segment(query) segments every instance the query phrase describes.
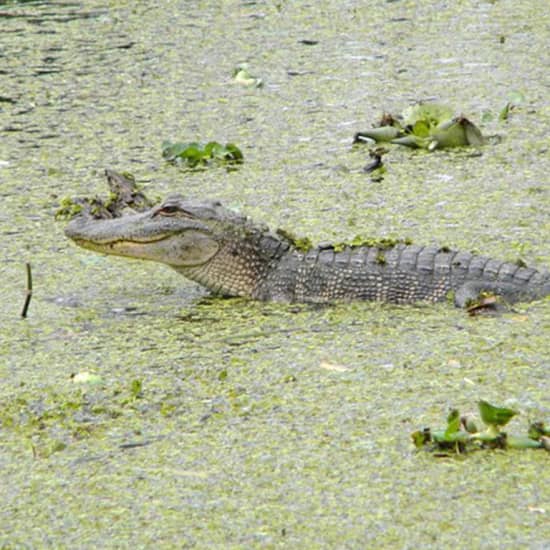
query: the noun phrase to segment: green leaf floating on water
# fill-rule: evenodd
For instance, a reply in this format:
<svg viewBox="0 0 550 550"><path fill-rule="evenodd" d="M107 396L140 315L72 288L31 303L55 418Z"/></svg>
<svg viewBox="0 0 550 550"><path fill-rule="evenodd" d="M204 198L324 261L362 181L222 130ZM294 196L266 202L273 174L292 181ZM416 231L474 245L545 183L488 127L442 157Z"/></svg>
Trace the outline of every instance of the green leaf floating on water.
<svg viewBox="0 0 550 550"><path fill-rule="evenodd" d="M525 102L525 97L523 93L521 91L517 90L513 90L507 94L508 102L514 105L519 105Z"/></svg>
<svg viewBox="0 0 550 550"><path fill-rule="evenodd" d="M448 436L455 433L459 431L461 421L460 420L460 415L458 409L453 409L449 414L447 420L448 425L444 435Z"/></svg>
<svg viewBox="0 0 550 550"><path fill-rule="evenodd" d="M429 149L440 148L444 148L462 146L468 145L479 146L483 144L483 136L476 126L464 117L458 117L441 123L430 133L431 143Z"/></svg>
<svg viewBox="0 0 550 550"><path fill-rule="evenodd" d="M133 379L130 385L130 393L132 398L135 399L139 398L141 396L143 388L143 384L141 380L137 379Z"/></svg>
<svg viewBox="0 0 550 550"><path fill-rule="evenodd" d="M367 141L382 142L389 142L397 138L402 134L402 130L400 128L393 126L382 126L365 131L357 133L355 137L355 142Z"/></svg>
<svg viewBox="0 0 550 550"><path fill-rule="evenodd" d="M454 114L453 109L445 105L434 103L420 103L408 107L403 111L402 116L404 126L414 126L420 122L424 124L429 128L433 128L443 121L452 119Z"/></svg>
<svg viewBox="0 0 550 550"><path fill-rule="evenodd" d="M478 404L479 409L482 420L487 426L496 426L501 427L507 424L517 413L517 411L507 408L494 406L486 401L480 400Z"/></svg>
<svg viewBox="0 0 550 550"><path fill-rule="evenodd" d="M400 137L390 141L394 144L402 145L413 148L423 148L431 150L430 145L432 140L428 137L418 136L414 134L410 133L411 134L406 134Z"/></svg>
<svg viewBox="0 0 550 550"><path fill-rule="evenodd" d="M508 101L504 107L499 114L499 121L506 121L509 117L510 113L517 107L523 103L524 103L525 99L524 95L519 91L516 90L511 92L507 95Z"/></svg>
<svg viewBox="0 0 550 550"><path fill-rule="evenodd" d="M515 449L537 449L543 447L543 443L539 440L535 440L527 436L508 436L506 442L508 448Z"/></svg>
<svg viewBox="0 0 550 550"><path fill-rule="evenodd" d="M389 142L414 148L434 149L464 146L479 146L483 144L484 140L480 130L469 120L463 116L455 116L453 110L446 106L434 103L428 103L409 106L400 117L385 114L378 127L356 133L354 142L366 141L383 142Z"/></svg>
<svg viewBox="0 0 550 550"><path fill-rule="evenodd" d="M245 86L250 87L254 87L259 88L263 86L263 80L260 78L254 76L249 72L247 63L244 63L237 66L233 71L232 75L235 83Z"/></svg>
<svg viewBox="0 0 550 550"><path fill-rule="evenodd" d="M529 427L528 436L533 439L538 439L544 436L550 436L550 428L546 427L544 423L539 421L540 422L535 422L531 423Z"/></svg>
<svg viewBox="0 0 550 550"><path fill-rule="evenodd" d="M224 145L214 141L204 144L197 142L179 142L173 143L169 141L165 141L162 145L162 156L169 162L176 164L182 164L192 168L212 162L232 164L241 163L243 160L243 155L240 149L234 143L228 143Z"/></svg>

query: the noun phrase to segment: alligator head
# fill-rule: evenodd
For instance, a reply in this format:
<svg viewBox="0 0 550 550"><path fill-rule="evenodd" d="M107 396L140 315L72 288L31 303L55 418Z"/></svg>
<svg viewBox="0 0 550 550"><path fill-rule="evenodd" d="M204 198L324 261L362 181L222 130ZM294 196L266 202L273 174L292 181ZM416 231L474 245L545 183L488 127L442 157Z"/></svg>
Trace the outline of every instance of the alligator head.
<svg viewBox="0 0 550 550"><path fill-rule="evenodd" d="M267 271L269 262L290 247L268 231L265 226L255 225L247 218L223 207L219 201L204 201L184 199L180 196L170 196L163 203L145 212L111 219L95 219L88 214L77 217L66 227L65 234L79 246L98 252L113 255L150 260L167 264L189 278L218 293L229 295L251 296Z"/></svg>
<svg viewBox="0 0 550 550"><path fill-rule="evenodd" d="M77 244L84 248L107 254L157 261L176 267L184 267L201 265L210 260L219 250L222 245L222 240L227 237L227 221L238 222L238 217L232 212L226 209L218 201L201 201L185 200L179 196L170 196L162 204L142 213L110 219L95 219L90 216L80 216L73 220L65 229L65 234Z"/></svg>

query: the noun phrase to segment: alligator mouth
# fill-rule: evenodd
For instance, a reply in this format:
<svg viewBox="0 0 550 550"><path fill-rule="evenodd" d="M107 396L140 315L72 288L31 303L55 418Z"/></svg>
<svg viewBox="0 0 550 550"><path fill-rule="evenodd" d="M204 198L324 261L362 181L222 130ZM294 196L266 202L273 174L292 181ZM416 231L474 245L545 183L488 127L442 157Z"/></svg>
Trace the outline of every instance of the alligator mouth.
<svg viewBox="0 0 550 550"><path fill-rule="evenodd" d="M156 261L178 267L185 267L201 265L210 260L219 251L219 244L214 240L198 231L190 231L182 233L164 232L145 237L135 236L124 238L113 236L103 238L80 235L71 236L72 240L79 246L86 249L105 254Z"/></svg>
<svg viewBox="0 0 550 550"><path fill-rule="evenodd" d="M117 245L130 245L128 246L136 245L136 246L156 243L167 239L173 236L172 234L163 234L153 237L149 237L141 239L137 237L130 238L104 239L106 240L82 237L72 237L73 241L80 246L85 247L86 245L91 246L113 247Z"/></svg>
<svg viewBox="0 0 550 550"><path fill-rule="evenodd" d="M169 245L164 243L169 242L173 235L169 234L165 234L154 237L149 237L141 239L135 237L131 238L120 238L116 239L112 238L103 240L83 237L74 237L73 241L80 247L102 253L109 254L148 259L156 256L156 251L164 248Z"/></svg>

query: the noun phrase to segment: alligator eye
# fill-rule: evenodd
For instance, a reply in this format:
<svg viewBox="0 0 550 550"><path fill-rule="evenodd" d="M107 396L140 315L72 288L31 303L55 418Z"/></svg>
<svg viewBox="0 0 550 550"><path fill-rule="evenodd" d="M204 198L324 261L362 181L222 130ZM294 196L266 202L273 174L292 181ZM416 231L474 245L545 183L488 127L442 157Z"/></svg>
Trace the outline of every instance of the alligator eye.
<svg viewBox="0 0 550 550"><path fill-rule="evenodd" d="M180 212L180 210L178 206L174 205L165 205L158 210L157 213L158 214L165 216L173 216L179 212Z"/></svg>

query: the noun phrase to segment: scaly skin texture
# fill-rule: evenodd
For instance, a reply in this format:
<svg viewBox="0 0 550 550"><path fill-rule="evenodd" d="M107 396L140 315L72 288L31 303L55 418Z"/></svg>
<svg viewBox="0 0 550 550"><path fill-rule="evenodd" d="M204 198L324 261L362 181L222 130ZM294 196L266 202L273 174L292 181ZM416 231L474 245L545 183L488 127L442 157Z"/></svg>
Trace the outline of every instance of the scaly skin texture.
<svg viewBox="0 0 550 550"><path fill-rule="evenodd" d="M440 302L453 294L456 306L464 307L485 293L497 295L508 303L539 298L550 294L550 273L467 253L433 247L402 244L388 247L366 246L335 248L330 246L318 247L305 251L298 250L290 239L225 208L218 201L194 201L175 196L143 213L111 219L94 219L88 215L78 217L67 226L65 234L80 246L103 253L158 261L169 265L188 278L218 294L228 296L243 296L266 301L325 303L336 301L373 300L404 304L422 301Z"/></svg>

